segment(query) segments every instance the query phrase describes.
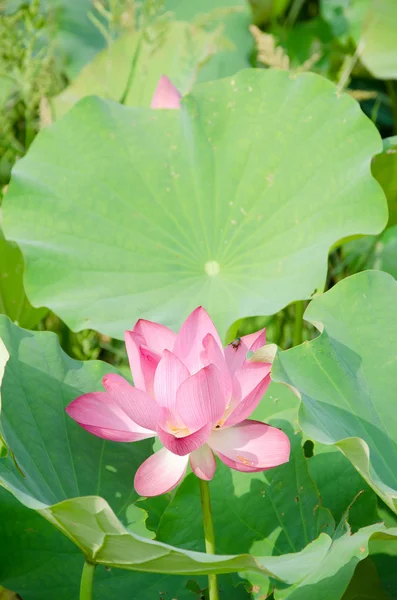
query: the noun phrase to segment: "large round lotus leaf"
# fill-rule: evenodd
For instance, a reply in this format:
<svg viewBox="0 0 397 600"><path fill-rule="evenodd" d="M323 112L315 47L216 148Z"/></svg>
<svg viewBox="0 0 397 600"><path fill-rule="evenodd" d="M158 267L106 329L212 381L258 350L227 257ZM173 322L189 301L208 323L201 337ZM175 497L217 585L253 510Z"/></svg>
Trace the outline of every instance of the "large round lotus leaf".
<svg viewBox="0 0 397 600"><path fill-rule="evenodd" d="M396 368L397 362L397 325L396 318L397 296L397 282L389 274L373 271L367 271L341 281L328 292L311 303L304 317L324 330L315 340L279 354L273 366L273 379L295 386L303 396L299 419L303 431L312 439L327 444L336 444L376 492L393 511L397 513L397 415L395 403L397 388Z"/></svg>
<svg viewBox="0 0 397 600"><path fill-rule="evenodd" d="M322 289L326 274L328 248L338 240L356 233L379 233L388 220L385 196L370 172L370 158L382 148L378 132L351 97L337 94L333 84L314 74L291 75L281 71L246 70L231 78L203 84L184 100L181 111L129 108L95 98L83 99L67 116L39 134L26 157L18 162L4 204L5 235L19 243L26 261L26 290L32 304L49 306L73 329L93 328L118 338L141 316L176 328L193 308L203 303L222 331L242 316L274 313L292 301L309 297Z"/></svg>

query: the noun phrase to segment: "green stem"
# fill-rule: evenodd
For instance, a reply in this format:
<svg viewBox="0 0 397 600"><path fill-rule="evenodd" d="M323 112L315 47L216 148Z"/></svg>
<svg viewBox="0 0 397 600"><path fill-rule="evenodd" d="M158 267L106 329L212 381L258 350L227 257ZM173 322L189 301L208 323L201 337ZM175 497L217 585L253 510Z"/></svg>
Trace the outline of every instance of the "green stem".
<svg viewBox="0 0 397 600"><path fill-rule="evenodd" d="M282 346L284 331L285 319L286 321L285 313L286 312L282 311L276 315L275 322L275 327L273 340L276 345L280 347L282 347Z"/></svg>
<svg viewBox="0 0 397 600"><path fill-rule="evenodd" d="M94 577L95 565L85 562L83 569L81 578L80 593L80 600L92 600L93 581Z"/></svg>
<svg viewBox="0 0 397 600"><path fill-rule="evenodd" d="M209 486L208 482L201 479L199 479L200 487L201 501L204 529L206 553L213 554L215 553L215 541L214 530L211 507L210 498ZM208 575L209 589L209 600L219 600L219 594L217 582L217 578L215 574Z"/></svg>
<svg viewBox="0 0 397 600"><path fill-rule="evenodd" d="M25 149L27 150L30 146L36 134L36 130L34 125L33 123L33 119L31 115L27 115L26 117L25 126Z"/></svg>
<svg viewBox="0 0 397 600"><path fill-rule="evenodd" d="M300 12L303 7L305 0L293 0L292 4L288 13L285 20L284 25L287 28L292 28L295 22L298 17Z"/></svg>
<svg viewBox="0 0 397 600"><path fill-rule="evenodd" d="M397 86L395 82L391 80L386 81L386 86L390 100L394 126L393 127L394 131L397 135Z"/></svg>
<svg viewBox="0 0 397 600"><path fill-rule="evenodd" d="M132 60L128 77L126 85L122 96L119 101L120 104L125 104L129 91L133 82L134 77L138 60L140 54L145 32L144 30L139 33L139 36L134 55Z"/></svg>
<svg viewBox="0 0 397 600"><path fill-rule="evenodd" d="M303 324L304 302L302 301L297 301L295 304L295 321L293 335L293 346L296 346L302 343L303 339L302 337L303 329Z"/></svg>
<svg viewBox="0 0 397 600"><path fill-rule="evenodd" d="M382 234L382 233L373 237L373 240L369 246L367 251L359 256L357 261L353 263L352 270L353 268L353 273L357 273L366 268L374 268L367 264L371 259L375 251L378 242Z"/></svg>

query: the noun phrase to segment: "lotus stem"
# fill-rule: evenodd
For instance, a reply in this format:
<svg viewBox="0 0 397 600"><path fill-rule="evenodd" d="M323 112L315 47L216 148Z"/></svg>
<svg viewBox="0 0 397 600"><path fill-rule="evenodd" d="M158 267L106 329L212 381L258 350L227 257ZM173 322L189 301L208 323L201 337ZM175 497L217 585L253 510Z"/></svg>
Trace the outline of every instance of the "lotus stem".
<svg viewBox="0 0 397 600"><path fill-rule="evenodd" d="M95 565L87 562L85 562L83 569L81 578L80 593L80 600L92 600L93 582L94 577Z"/></svg>
<svg viewBox="0 0 397 600"><path fill-rule="evenodd" d="M303 331L303 324L304 302L302 301L297 301L295 304L295 321L293 335L293 346L296 346L302 343L303 339L302 335Z"/></svg>
<svg viewBox="0 0 397 600"><path fill-rule="evenodd" d="M201 479L199 479L200 487L201 503L203 519L206 552L213 555L215 552L215 539L213 521L211 507L209 486L208 482ZM208 574L209 590L209 600L219 600L219 594L216 574Z"/></svg>
<svg viewBox="0 0 397 600"><path fill-rule="evenodd" d="M390 80L386 82L386 86L389 97L391 104L391 109L393 120L393 130L396 135L397 133L397 86L394 81Z"/></svg>
<svg viewBox="0 0 397 600"><path fill-rule="evenodd" d="M286 28L292 28L305 2L305 0L293 0L289 11L285 19L285 20L284 24Z"/></svg>

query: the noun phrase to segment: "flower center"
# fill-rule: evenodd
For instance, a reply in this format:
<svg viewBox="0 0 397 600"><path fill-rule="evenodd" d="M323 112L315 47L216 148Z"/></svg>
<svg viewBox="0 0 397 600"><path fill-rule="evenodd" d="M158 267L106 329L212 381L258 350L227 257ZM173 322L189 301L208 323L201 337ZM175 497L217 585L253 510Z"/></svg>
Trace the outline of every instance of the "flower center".
<svg viewBox="0 0 397 600"><path fill-rule="evenodd" d="M225 411L223 416L218 422L215 427L215 429L218 429L222 427L226 421L232 411L231 402L229 402L225 408Z"/></svg>
<svg viewBox="0 0 397 600"><path fill-rule="evenodd" d="M191 432L190 431L187 427L175 425L167 421L167 426L169 430L169 432L173 434L175 437L179 438L188 436Z"/></svg>
<svg viewBox="0 0 397 600"><path fill-rule="evenodd" d="M254 462L245 457L240 455L237 455L236 458L237 460L246 466L254 466Z"/></svg>

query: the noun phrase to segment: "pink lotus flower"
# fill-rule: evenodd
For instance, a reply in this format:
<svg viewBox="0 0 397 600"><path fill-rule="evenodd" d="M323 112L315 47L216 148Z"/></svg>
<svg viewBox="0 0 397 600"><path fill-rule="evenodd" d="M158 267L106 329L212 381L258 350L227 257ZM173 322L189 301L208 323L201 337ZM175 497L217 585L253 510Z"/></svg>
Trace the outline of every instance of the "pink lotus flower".
<svg viewBox="0 0 397 600"><path fill-rule="evenodd" d="M181 95L180 93L167 76L163 75L162 76L159 81L153 96L151 103L151 108L156 109L180 109L180 103Z"/></svg>
<svg viewBox="0 0 397 600"><path fill-rule="evenodd" d="M100 437L114 441L131 442L157 436L164 447L145 460L136 473L134 483L136 491L143 496L154 496L170 491L183 479L189 462L194 473L203 480L212 480L216 467L214 452L227 466L239 471L252 472L265 470L287 462L289 458L290 446L288 438L282 431L261 422L246 419L258 404L270 382L270 364L247 359L247 352L254 352L265 344L265 330L243 337L238 341L223 348L215 327L205 310L199 306L185 321L178 334L159 324L140 319L132 331L126 331L125 338L129 360L134 379L135 388L118 374L108 374L103 378L104 392L94 392L78 397L66 409L69 415L88 431Z"/></svg>

